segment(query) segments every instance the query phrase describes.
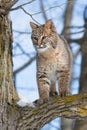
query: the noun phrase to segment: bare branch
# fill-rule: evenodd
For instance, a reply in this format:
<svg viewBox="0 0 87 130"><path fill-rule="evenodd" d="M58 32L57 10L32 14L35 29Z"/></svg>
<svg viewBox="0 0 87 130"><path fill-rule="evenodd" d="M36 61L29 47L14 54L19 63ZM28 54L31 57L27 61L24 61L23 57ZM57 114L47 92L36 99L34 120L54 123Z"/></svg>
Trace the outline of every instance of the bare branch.
<svg viewBox="0 0 87 130"><path fill-rule="evenodd" d="M70 35L76 34L83 33L87 32L87 29L84 29L84 30L72 32L70 33L66 33L64 34L65 36Z"/></svg>
<svg viewBox="0 0 87 130"><path fill-rule="evenodd" d="M26 11L22 6L21 8L22 10L33 19L36 23L40 25L40 23L34 19L32 15Z"/></svg>
<svg viewBox="0 0 87 130"><path fill-rule="evenodd" d="M43 16L46 22L47 20L48 19L46 14L45 11L43 0L40 0L40 6L42 11L40 12L43 12Z"/></svg>
<svg viewBox="0 0 87 130"><path fill-rule="evenodd" d="M76 59L79 54L81 53L81 47L74 56L73 58Z"/></svg>
<svg viewBox="0 0 87 130"><path fill-rule="evenodd" d="M19 43L15 42L16 46L17 49L17 47L20 49L21 53L16 55L12 55L14 56L17 56L21 54L22 56L23 54L29 57L30 58L31 58L30 53L26 53L25 51Z"/></svg>
<svg viewBox="0 0 87 130"><path fill-rule="evenodd" d="M66 26L65 29L69 28L73 29L71 28L76 28L80 29L84 28L84 24L83 26Z"/></svg>
<svg viewBox="0 0 87 130"><path fill-rule="evenodd" d="M50 7L42 12L40 11L36 13L32 14L32 16L43 13L44 12L50 11L52 9L58 8L63 9L60 7L64 5L68 3L63 3L63 4Z"/></svg>
<svg viewBox="0 0 87 130"><path fill-rule="evenodd" d="M30 32L23 31L13 30L13 32L21 34L28 34L28 35L32 33Z"/></svg>
<svg viewBox="0 0 87 130"><path fill-rule="evenodd" d="M67 4L67 2L65 3L61 3L63 4L53 6L48 8L49 9L46 9L43 11L42 12L40 11L36 13L32 14L32 16L35 15L39 14L44 13L51 10L52 9L58 8L62 9L62 5L63 6ZM74 3L72 1L68 1L69 5L72 5Z"/></svg>
<svg viewBox="0 0 87 130"><path fill-rule="evenodd" d="M36 58L36 56L35 56L30 59L29 60L28 62L27 62L22 66L16 70L15 70L13 74L14 74L14 76L21 71L31 64Z"/></svg>
<svg viewBox="0 0 87 130"><path fill-rule="evenodd" d="M71 39L67 39L69 43L71 43L76 42L76 43L81 45L82 44L82 40L80 39L75 39L69 38Z"/></svg>

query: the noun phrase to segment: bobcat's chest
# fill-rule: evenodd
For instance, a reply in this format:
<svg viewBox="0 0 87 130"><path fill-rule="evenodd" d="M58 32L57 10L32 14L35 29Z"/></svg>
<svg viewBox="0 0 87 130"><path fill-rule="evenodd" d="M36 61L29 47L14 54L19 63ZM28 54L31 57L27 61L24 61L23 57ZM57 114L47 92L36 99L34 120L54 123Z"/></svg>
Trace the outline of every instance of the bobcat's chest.
<svg viewBox="0 0 87 130"><path fill-rule="evenodd" d="M57 75L56 77L57 65L57 59L55 55L55 52L53 51L49 51L45 53L46 54L40 55L42 54L38 55L38 69L39 71L44 73L45 71L46 73L48 78L51 82L55 82L57 78L56 79Z"/></svg>
<svg viewBox="0 0 87 130"><path fill-rule="evenodd" d="M56 73L57 67L56 63L51 63L48 67L48 76L51 82L55 82L57 79Z"/></svg>

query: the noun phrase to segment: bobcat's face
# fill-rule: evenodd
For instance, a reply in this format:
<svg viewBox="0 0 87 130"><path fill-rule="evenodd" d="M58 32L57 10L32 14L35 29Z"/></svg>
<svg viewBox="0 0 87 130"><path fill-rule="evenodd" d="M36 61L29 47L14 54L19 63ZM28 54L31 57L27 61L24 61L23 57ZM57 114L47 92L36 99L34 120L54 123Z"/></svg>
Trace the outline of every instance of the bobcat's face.
<svg viewBox="0 0 87 130"><path fill-rule="evenodd" d="M51 35L53 30L54 32L53 28L55 27L51 24L54 24L50 21L49 21L44 25L39 26L33 23L30 23L30 24L32 28L32 37L31 35L33 43L33 44L38 53L41 53L46 52L44 51L51 49L49 48L53 48L52 47L51 43L52 41Z"/></svg>

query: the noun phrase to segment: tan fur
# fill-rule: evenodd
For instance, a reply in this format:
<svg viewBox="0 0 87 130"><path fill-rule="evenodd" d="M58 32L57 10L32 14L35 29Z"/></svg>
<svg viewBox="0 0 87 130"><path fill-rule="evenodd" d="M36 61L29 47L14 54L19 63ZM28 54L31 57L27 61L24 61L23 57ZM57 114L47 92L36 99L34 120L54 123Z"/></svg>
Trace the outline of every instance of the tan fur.
<svg viewBox="0 0 87 130"><path fill-rule="evenodd" d="M47 101L49 98L49 94L54 95L56 94L56 90L55 85L57 79L58 81L59 91L59 95L61 96L65 96L70 94L70 90L69 89L71 80L72 70L72 64L73 60L71 51L68 44L67 44L66 40L58 35L54 26L53 22L50 20L48 21L47 21L45 25L43 25L39 26L33 23L30 23L32 30L32 37L33 45L34 45L37 52L37 80L40 97L43 101Z"/></svg>

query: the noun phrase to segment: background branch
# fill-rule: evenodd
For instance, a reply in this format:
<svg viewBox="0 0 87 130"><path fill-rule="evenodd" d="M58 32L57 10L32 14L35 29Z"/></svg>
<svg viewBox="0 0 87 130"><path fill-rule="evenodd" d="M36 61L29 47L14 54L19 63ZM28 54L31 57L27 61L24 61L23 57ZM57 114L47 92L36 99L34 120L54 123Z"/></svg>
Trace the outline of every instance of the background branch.
<svg viewBox="0 0 87 130"><path fill-rule="evenodd" d="M13 74L14 74L14 76L21 71L31 64L36 58L36 56L35 56L30 59L29 60L28 62L27 62L22 66L16 70L15 70Z"/></svg>
<svg viewBox="0 0 87 130"><path fill-rule="evenodd" d="M40 4L41 12L43 12L43 17L45 21L45 23L48 19L45 11L44 3L43 0L40 0Z"/></svg>

